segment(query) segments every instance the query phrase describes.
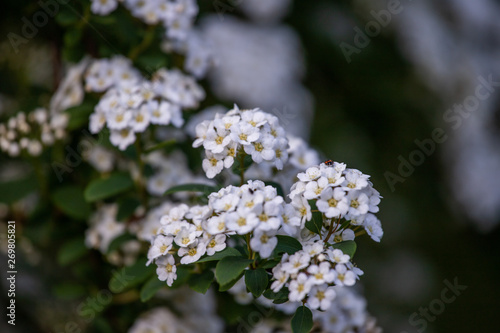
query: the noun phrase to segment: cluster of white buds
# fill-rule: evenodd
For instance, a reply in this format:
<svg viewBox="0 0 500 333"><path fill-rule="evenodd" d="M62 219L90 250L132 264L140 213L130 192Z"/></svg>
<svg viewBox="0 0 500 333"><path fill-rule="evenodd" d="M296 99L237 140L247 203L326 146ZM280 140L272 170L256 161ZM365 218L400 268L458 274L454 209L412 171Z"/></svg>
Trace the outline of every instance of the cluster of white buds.
<svg viewBox="0 0 500 333"><path fill-rule="evenodd" d="M150 125L167 125L171 124L180 128L184 123L182 108L195 108L205 95L203 90L192 77L183 74L177 70L160 69L153 76L151 81L144 79L137 70L133 68L130 62L120 57L116 57L110 60L105 59L96 61L91 65L86 77L86 89L98 92L106 91L90 116L90 131L95 134L101 131L105 125L111 130L110 141L121 150L124 150L136 141L136 133L144 132Z"/></svg>
<svg viewBox="0 0 500 333"><path fill-rule="evenodd" d="M383 234L380 221L373 213L378 212L381 195L373 188L368 176L355 169L347 169L346 164L328 161L317 166L310 167L304 172L297 175L299 180L292 187L289 196L299 209L301 213L307 220L311 220L311 199L321 214L327 228L322 228L323 237L327 236L333 232L342 232L348 235L355 233L346 227L355 229L362 227L373 240L379 242ZM342 223L342 219L349 222L347 226Z"/></svg>
<svg viewBox="0 0 500 333"><path fill-rule="evenodd" d="M278 118L257 108L250 110L241 110L235 105L233 109L223 115L217 114L214 120L206 120L196 126L196 133L197 139L193 142L193 147L204 147L206 156L203 162L202 166L208 178L213 178L225 168L230 168L237 157L243 159L248 154L254 162L259 163L265 161L273 163L276 168L281 170L288 157L288 142L283 128L279 123Z"/></svg>
<svg viewBox="0 0 500 333"><path fill-rule="evenodd" d="M296 216L287 216L287 212L293 212L293 209L287 207L283 198L277 194L277 190L271 186L267 186L261 181L255 180L243 185L239 187L229 186L209 195L209 206L213 212L212 216L204 223L204 228L211 234L245 235L251 234L250 248L261 256L261 258L268 258L277 245L277 239L276 235L278 231L284 224L284 218L288 219L286 223L292 227L300 227L300 219Z"/></svg>
<svg viewBox="0 0 500 333"><path fill-rule="evenodd" d="M19 156L22 151L26 151L30 156L39 156L42 152L44 147L53 145L56 140L60 140L65 137L68 118L67 114L50 114L45 108L39 108L27 114L20 112L6 121L5 123L0 124L0 149L12 157Z"/></svg>
<svg viewBox="0 0 500 333"><path fill-rule="evenodd" d="M138 18L147 24L155 25L161 22L166 29L166 37L173 39L185 39L193 24L194 19L198 12L198 7L195 0L124 0L122 4L129 10L133 16ZM116 9L120 0L92 0L91 8L92 12L99 15L107 15Z"/></svg>
<svg viewBox="0 0 500 333"><path fill-rule="evenodd" d="M226 235L222 234L213 235L206 232L202 226L202 222L206 220L211 213L209 206L197 206L189 207L183 203L169 210L168 214L162 216L160 221L161 225L151 243L151 246L148 252L148 264L154 261L157 266L157 273L160 280L167 282L167 285L171 286L177 277L176 271L178 262L177 257L180 258L180 264L188 264L198 261L204 254L211 255L226 248Z"/></svg>
<svg viewBox="0 0 500 333"><path fill-rule="evenodd" d="M306 300L308 305L312 309L328 310L336 294L332 286L352 286L363 272L352 264L349 255L345 254L339 249L334 249L320 240L318 241L308 242L303 245L303 249L291 255L284 254L279 264L273 268L273 277L275 280L270 288L276 293L284 287L289 288L289 301L294 302L298 302Z"/></svg>

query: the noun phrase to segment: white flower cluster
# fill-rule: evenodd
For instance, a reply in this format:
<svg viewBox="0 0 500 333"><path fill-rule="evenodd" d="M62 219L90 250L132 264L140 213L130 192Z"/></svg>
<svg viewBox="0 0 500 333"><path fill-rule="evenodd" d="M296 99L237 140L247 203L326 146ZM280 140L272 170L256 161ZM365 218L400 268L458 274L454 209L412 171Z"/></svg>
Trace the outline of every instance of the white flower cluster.
<svg viewBox="0 0 500 333"><path fill-rule="evenodd" d="M262 258L268 258L277 245L277 239L276 235L278 231L284 224L284 219L286 219L291 228L300 226L300 219L296 215L291 216L287 215L295 210L285 204L283 197L279 196L275 188L271 186L267 186L261 181L255 181L250 181L240 187L229 186L209 195L209 206L212 210L214 215L207 220L204 228L211 234L233 234L246 235L252 233L252 237L250 241L250 246L252 250L259 253Z"/></svg>
<svg viewBox="0 0 500 333"><path fill-rule="evenodd" d="M148 264L154 261L157 266L157 273L160 280L166 281L170 287L177 276L176 271L177 271L175 255L180 258L180 264L189 264L198 260L206 253L211 256L216 252L223 250L226 246L226 235L222 234L213 235L206 232L202 226L202 222L205 221L211 212L209 206L197 206L189 207L183 203L169 210L168 214L161 217L161 226L151 244L148 254Z"/></svg>
<svg viewBox="0 0 500 333"><path fill-rule="evenodd" d="M112 144L123 150L136 141L136 133L144 132L150 124L159 125L167 125L171 124L180 128L184 123L182 108L194 108L198 106L199 101L205 97L205 93L192 77L184 75L176 69L172 70L160 69L153 76L152 81L144 79L137 70L133 68L130 61L121 57L116 57L110 60L104 59L95 61L89 68L86 78L86 89L98 92L106 91L95 108L94 112L90 117L90 131L94 134L100 132L105 125L111 130L110 140Z"/></svg>
<svg viewBox="0 0 500 333"><path fill-rule="evenodd" d="M217 306L215 296L212 290L208 290L206 294L197 293L185 286L177 289L164 289L158 292L156 296L169 303L169 308L164 307L154 308L143 314L139 317L128 331L130 333L169 333L173 332L194 333L203 332L220 333L225 332L223 320L216 313Z"/></svg>
<svg viewBox="0 0 500 333"><path fill-rule="evenodd" d="M285 286L289 288L289 302L299 302L306 299L308 306L312 309L316 309L327 310L335 297L335 292L332 286L352 286L363 272L352 264L349 255L345 254L339 249L333 249L328 246L325 249L325 243L319 239L319 241L309 242L303 245L303 249L291 255L283 255L281 262L273 268L273 277L275 280L271 286L272 291L277 292Z"/></svg>
<svg viewBox="0 0 500 333"><path fill-rule="evenodd" d="M39 108L27 114L23 112L19 112L4 123L0 124L0 149L12 157L19 156L22 151L26 151L30 156L39 156L42 152L44 146L52 146L56 140L60 140L65 137L68 118L67 114L50 114L45 108Z"/></svg>
<svg viewBox="0 0 500 333"><path fill-rule="evenodd" d="M98 209L91 217L89 221L90 223L90 228L86 230L85 237L85 243L87 247L97 249L103 254L107 253L110 243L117 237L125 233L126 231L126 224L115 219L118 211L118 204L110 204L99 207Z"/></svg>
<svg viewBox="0 0 500 333"><path fill-rule="evenodd" d="M281 170L288 157L288 143L284 130L279 123L278 118L257 108L250 110L241 110L236 106L221 117L218 113L214 120L204 121L196 126L196 133L197 139L193 142L193 147L204 147L206 156L202 165L208 178L213 178L225 168L231 168L236 158L243 158L245 154L251 156L252 160L257 163L265 161L273 163L276 168Z"/></svg>
<svg viewBox="0 0 500 333"><path fill-rule="evenodd" d="M166 29L166 37L174 39L185 39L193 24L194 19L198 12L198 7L195 0L123 0L124 6L130 11L133 16L138 18L149 25L155 25L161 22ZM107 15L116 9L120 0L92 0L91 8L92 12L99 15Z"/></svg>
<svg viewBox="0 0 500 333"><path fill-rule="evenodd" d="M306 219L310 220L310 209L309 200L314 200L317 208L324 216L329 224L334 223L336 232L340 225L340 218L350 222L350 227L363 227L373 240L379 242L384 233L379 219L373 214L379 211L378 205L381 197L378 191L373 188L368 176L355 169L349 169L342 163L328 161L317 166L310 167L304 172L297 175L299 181L292 186L289 196L293 202L302 203L301 212L308 212Z"/></svg>

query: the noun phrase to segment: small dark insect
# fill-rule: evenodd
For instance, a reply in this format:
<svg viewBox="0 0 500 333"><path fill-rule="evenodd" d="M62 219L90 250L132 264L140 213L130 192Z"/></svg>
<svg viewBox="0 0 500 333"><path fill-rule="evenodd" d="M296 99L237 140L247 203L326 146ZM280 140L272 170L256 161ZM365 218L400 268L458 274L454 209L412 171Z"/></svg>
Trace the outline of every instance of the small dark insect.
<svg viewBox="0 0 500 333"><path fill-rule="evenodd" d="M254 191L250 188L248 189L251 194L254 194Z"/></svg>
<svg viewBox="0 0 500 333"><path fill-rule="evenodd" d="M333 161L332 160L328 160L323 163L328 166L333 166Z"/></svg>

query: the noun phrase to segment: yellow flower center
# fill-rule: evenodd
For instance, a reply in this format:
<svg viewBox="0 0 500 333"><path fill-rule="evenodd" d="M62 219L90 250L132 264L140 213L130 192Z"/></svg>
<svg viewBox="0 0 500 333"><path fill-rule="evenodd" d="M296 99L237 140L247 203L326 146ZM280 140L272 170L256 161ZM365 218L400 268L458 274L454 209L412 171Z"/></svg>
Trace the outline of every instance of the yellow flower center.
<svg viewBox="0 0 500 333"><path fill-rule="evenodd" d="M338 201L333 198L332 198L328 200L328 203L330 207L336 207L338 202Z"/></svg>
<svg viewBox="0 0 500 333"><path fill-rule="evenodd" d="M354 208L358 208L359 207L359 203L355 198L353 201L352 199L350 206Z"/></svg>

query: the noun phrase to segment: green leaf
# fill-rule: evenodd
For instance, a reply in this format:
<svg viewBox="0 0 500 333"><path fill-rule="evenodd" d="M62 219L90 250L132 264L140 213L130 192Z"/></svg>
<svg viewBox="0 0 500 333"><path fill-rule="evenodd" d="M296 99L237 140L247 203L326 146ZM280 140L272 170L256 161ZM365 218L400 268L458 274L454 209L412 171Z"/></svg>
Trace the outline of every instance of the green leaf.
<svg viewBox="0 0 500 333"><path fill-rule="evenodd" d="M265 181L265 185L269 185L277 189L277 194L283 197L285 197L284 192L282 187L279 183L272 181Z"/></svg>
<svg viewBox="0 0 500 333"><path fill-rule="evenodd" d="M232 168L232 172L237 175L240 175L243 168L243 173L250 167L253 162L251 155L249 155L245 154L243 160L243 167L241 164L241 160L240 155L241 157L241 152L239 152L235 158Z"/></svg>
<svg viewBox="0 0 500 333"><path fill-rule="evenodd" d="M323 226L323 213L319 212L313 212L312 214L312 218L309 222L308 220L305 224L305 227L309 230L315 233L320 234ZM314 200L309 200L309 203L311 207L311 210L317 210L317 208Z"/></svg>
<svg viewBox="0 0 500 333"><path fill-rule="evenodd" d="M144 153L147 154L156 150L172 146L176 144L176 140L175 139L171 139L171 140L164 141L160 143L149 147L145 149Z"/></svg>
<svg viewBox="0 0 500 333"><path fill-rule="evenodd" d="M89 204L85 201L82 189L75 186L67 186L58 189L54 191L52 195L52 199L56 206L67 215L75 219L80 220L87 220L91 212L91 208Z"/></svg>
<svg viewBox="0 0 500 333"><path fill-rule="evenodd" d="M209 194L218 191L217 187L207 185L205 184L185 184L181 185L175 186L165 192L164 195L168 195L173 193L186 191L193 192L201 192Z"/></svg>
<svg viewBox="0 0 500 333"><path fill-rule="evenodd" d="M195 291L200 293L205 294L214 280L214 275L212 271L211 270L207 270L199 274L195 274L191 275L188 281L188 284L191 289Z"/></svg>
<svg viewBox="0 0 500 333"><path fill-rule="evenodd" d="M22 199L34 191L38 189L38 184L37 180L33 174L28 176L28 177L5 182L0 182L0 202L4 203L9 205L18 201Z"/></svg>
<svg viewBox="0 0 500 333"><path fill-rule="evenodd" d="M141 283L155 274L156 267L153 265L146 266L147 258L141 258L133 265L129 267L124 267L119 270L114 272L110 280L109 284L109 288L111 292L116 293L120 293L133 287Z"/></svg>
<svg viewBox="0 0 500 333"><path fill-rule="evenodd" d="M182 287L188 280L191 274L191 270L188 266L182 265L177 267L177 272L176 270L177 277L170 288L174 289L177 288Z"/></svg>
<svg viewBox="0 0 500 333"><path fill-rule="evenodd" d="M255 270L245 270L245 283L248 290L252 293L255 298L259 297L265 290L267 287L269 280L267 272L263 268L259 268Z"/></svg>
<svg viewBox="0 0 500 333"><path fill-rule="evenodd" d="M331 245L333 249L338 249L342 250L343 253L349 255L352 259L357 249L357 243L356 245L355 241L349 240L347 241L343 241L338 243L332 244L328 244Z"/></svg>
<svg viewBox="0 0 500 333"><path fill-rule="evenodd" d="M222 258L230 256L241 256L240 252L234 248L228 247L227 247L221 251L217 252L213 255L202 258L195 263L198 263L221 260Z"/></svg>
<svg viewBox="0 0 500 333"><path fill-rule="evenodd" d="M264 292L263 295L265 297L272 300L274 304L280 304L284 303L288 301L289 289L285 287L281 289L276 293L269 289Z"/></svg>
<svg viewBox="0 0 500 333"><path fill-rule="evenodd" d="M156 293L157 291L166 286L166 282L164 281L159 280L157 276L156 275L152 277L142 286L140 293L140 297L142 302L145 302L152 298Z"/></svg>
<svg viewBox="0 0 500 333"><path fill-rule="evenodd" d="M69 131L80 128L87 124L89 121L89 115L93 112L94 108L94 103L84 102L83 104L73 107L66 109L65 111L69 116L69 121L67 126Z"/></svg>
<svg viewBox="0 0 500 333"><path fill-rule="evenodd" d="M278 242L276 247L274 251L275 251L276 254L283 253L287 253L291 255L300 250L302 250L302 246L300 242L296 239L292 237L284 235L278 235L277 238L278 238Z"/></svg>
<svg viewBox="0 0 500 333"><path fill-rule="evenodd" d="M280 260L267 260L269 261L264 261L263 263L259 265L260 268L269 269L274 267L280 263Z"/></svg>
<svg viewBox="0 0 500 333"><path fill-rule="evenodd" d="M313 318L311 310L305 306L300 306L296 311L291 321L291 324L293 333L309 333L313 326Z"/></svg>
<svg viewBox="0 0 500 333"><path fill-rule="evenodd" d="M80 284L79 284L68 282L64 283L63 283L55 285L52 289L54 295L59 299L69 300L76 299L82 297L86 295L86 291L84 287Z"/></svg>
<svg viewBox="0 0 500 333"><path fill-rule="evenodd" d="M118 201L118 210L116 218L117 221L126 221L135 211L140 204L140 201L135 198L129 197Z"/></svg>
<svg viewBox="0 0 500 333"><path fill-rule="evenodd" d="M85 245L83 237L79 237L68 241L63 244L58 253L58 263L63 266L73 262L85 255L89 250Z"/></svg>
<svg viewBox="0 0 500 333"><path fill-rule="evenodd" d="M109 245L107 250L106 253L108 254L114 251L119 249L122 245L128 241L137 239L136 238L136 237L129 233L125 233L113 239Z"/></svg>
<svg viewBox="0 0 500 333"><path fill-rule="evenodd" d="M253 260L245 258L241 256L229 256L223 258L217 263L215 275L218 283L222 286L227 287L227 285L233 282L241 276L243 272Z"/></svg>
<svg viewBox="0 0 500 333"><path fill-rule="evenodd" d="M134 184L129 174L125 173L115 173L107 178L103 179L98 179L91 182L87 187L84 192L84 197L87 202L92 202L110 197L130 189L134 186Z"/></svg>
<svg viewBox="0 0 500 333"><path fill-rule="evenodd" d="M55 19L58 24L64 26L68 26L77 23L80 19L80 18L77 13L74 12L66 9L60 11L57 15Z"/></svg>
<svg viewBox="0 0 500 333"><path fill-rule="evenodd" d="M79 28L69 28L65 33L63 37L64 43L66 47L71 47L77 45L80 41L82 37L82 30Z"/></svg>

